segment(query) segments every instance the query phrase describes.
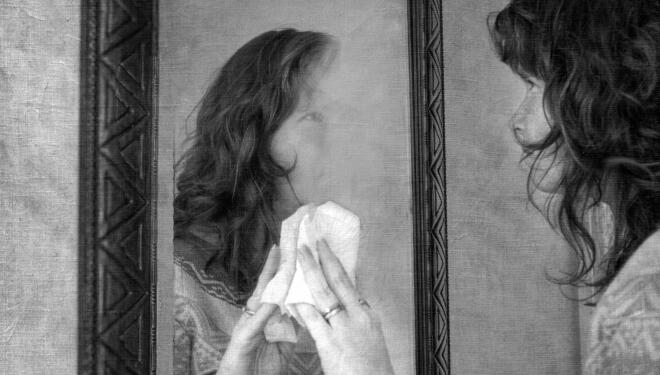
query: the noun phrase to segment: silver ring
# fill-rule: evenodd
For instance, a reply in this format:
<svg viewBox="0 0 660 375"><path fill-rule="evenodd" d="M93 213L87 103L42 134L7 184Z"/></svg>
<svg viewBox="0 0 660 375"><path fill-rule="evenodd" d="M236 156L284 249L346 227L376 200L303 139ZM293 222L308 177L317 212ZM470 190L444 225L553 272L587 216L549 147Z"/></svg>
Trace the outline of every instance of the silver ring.
<svg viewBox="0 0 660 375"><path fill-rule="evenodd" d="M243 306L242 308L242 312L247 315L250 316L256 315L255 314L256 312L247 308L247 306Z"/></svg>
<svg viewBox="0 0 660 375"><path fill-rule="evenodd" d="M323 313L323 318L327 321L329 321L330 318L335 315L342 311L344 309L342 305L338 303L337 304L330 308L327 312Z"/></svg>
<svg viewBox="0 0 660 375"><path fill-rule="evenodd" d="M358 304L365 306L369 308L371 307L368 302L364 299L360 298L358 301Z"/></svg>

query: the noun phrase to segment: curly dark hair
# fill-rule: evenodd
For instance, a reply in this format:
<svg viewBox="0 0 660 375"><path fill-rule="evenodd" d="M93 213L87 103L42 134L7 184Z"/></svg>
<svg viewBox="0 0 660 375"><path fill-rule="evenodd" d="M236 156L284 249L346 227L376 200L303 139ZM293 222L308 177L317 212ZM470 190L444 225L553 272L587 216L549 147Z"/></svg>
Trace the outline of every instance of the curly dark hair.
<svg viewBox="0 0 660 375"><path fill-rule="evenodd" d="M303 96L311 93L315 72L329 61L334 43L329 35L317 32L283 29L263 33L242 46L224 65L204 95L197 114L196 127L189 140L191 145L178 163L179 171L176 185L178 192L174 201L175 213L175 238L185 237L192 224L214 225L217 229L220 245L215 254L206 264L207 273L218 274L208 270L219 269L240 291L251 291L270 247L279 240L279 224L275 220L274 204L277 199L276 179L287 178L294 166L280 166L270 154L271 139L280 126L295 110Z"/></svg>
<svg viewBox="0 0 660 375"><path fill-rule="evenodd" d="M535 186L530 179L541 154L557 157L561 148L563 169L558 188L541 209L552 226L559 229L578 257L578 267L565 278L553 279L564 284L594 286L600 291L607 286L643 241L659 228L660 218L660 15L660 1L634 0L513 0L502 11L489 15L489 25L493 42L500 59L522 77L531 76L545 83L544 107L551 129L546 138L534 144L526 144L524 157L533 161L528 178L528 194L531 201ZM588 230L586 212L601 201L607 193L607 202L613 202L613 245L602 258L598 257L595 242ZM587 276L595 266L602 275L593 280Z"/></svg>

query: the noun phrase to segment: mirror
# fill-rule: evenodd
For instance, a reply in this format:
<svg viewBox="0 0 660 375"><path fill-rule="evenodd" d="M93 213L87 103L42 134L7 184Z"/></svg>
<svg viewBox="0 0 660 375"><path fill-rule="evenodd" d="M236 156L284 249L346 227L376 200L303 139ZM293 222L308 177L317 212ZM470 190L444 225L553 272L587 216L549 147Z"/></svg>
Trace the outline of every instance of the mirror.
<svg viewBox="0 0 660 375"><path fill-rule="evenodd" d="M413 313L411 182L407 11L405 2L372 1L356 3L349 1L296 1L242 2L192 1L187 4L161 2L159 9L159 127L175 128L175 161L179 161L188 152L175 174L175 276L174 281L175 325L174 372L184 374L183 366L190 366L203 373L218 365L204 362L206 357L222 356L251 290L229 275L234 270L256 278L272 243L251 242L248 238L274 235L277 244L279 222L293 214L300 205L333 202L357 215L360 221L359 249L355 271L359 292L381 316L388 345L397 373L413 372ZM320 372L320 364L309 336L294 318L278 322L296 333L277 332L256 359L259 367L281 366L280 373L311 374ZM300 89L300 103L289 109L285 103L273 109L270 99L259 98L264 89L271 95L287 95L277 81L309 80ZM268 177L251 158L263 152L270 152L278 165L291 170L287 179ZM199 191L208 179L215 179L213 191L205 199L217 199L213 205L199 210L193 202L206 196ZM246 232L244 237L233 237L222 254L220 239L241 219L250 224L233 230ZM251 122L250 116L286 116L278 122ZM188 350L190 343L197 341L214 350L210 352ZM254 142L253 156L243 156L242 142ZM252 219L247 215L254 209L277 219ZM214 256L232 256L238 257L237 263L212 261ZM255 266L248 268L249 250L261 246L267 248L254 250ZM247 244L234 251L230 246L240 238ZM231 161L245 162L245 167L220 166ZM272 205L262 196L270 193L270 184L274 184ZM232 207L248 200L256 200L253 206ZM201 321L207 320L213 329L204 332ZM296 65L315 64L306 70L296 71ZM256 134L245 135L245 127L254 126ZM275 230L254 230L259 226L275 226ZM256 104L256 110L241 104L246 101ZM212 120L198 119L202 112ZM210 198L224 193L233 197ZM215 210L214 214L203 215L204 210ZM226 178L235 174L248 176Z"/></svg>
<svg viewBox="0 0 660 375"><path fill-rule="evenodd" d="M297 204L334 202L360 217L360 241L356 269L357 288L380 317L392 362L397 373L449 373L443 123L441 9L439 1L417 2L371 0L356 6L354 2L295 1L235 3L205 1L186 4L167 2L104 0L83 5L81 176L80 373L168 373L189 363L177 362L176 331L169 322L180 313L181 277L197 282L204 267L180 267L188 260L175 241L174 201L181 192L175 187L182 171L174 167L193 143L184 141L196 132L197 106L223 64L245 43L269 30L287 28L330 34L335 53L309 91L329 94L320 103L329 126L313 130L308 139L293 144L297 163L290 180ZM189 296L208 320L226 333L232 329L247 294L234 284L212 279ZM288 370L304 374L319 368L303 337L299 357L288 357ZM294 130L281 145L286 154L291 147L288 143L304 132ZM236 299L206 298L229 290ZM198 370L213 370L213 365L197 361ZM324 149L312 147L309 139L324 141ZM208 341L221 346L228 339L227 335ZM193 258L205 265L207 258Z"/></svg>

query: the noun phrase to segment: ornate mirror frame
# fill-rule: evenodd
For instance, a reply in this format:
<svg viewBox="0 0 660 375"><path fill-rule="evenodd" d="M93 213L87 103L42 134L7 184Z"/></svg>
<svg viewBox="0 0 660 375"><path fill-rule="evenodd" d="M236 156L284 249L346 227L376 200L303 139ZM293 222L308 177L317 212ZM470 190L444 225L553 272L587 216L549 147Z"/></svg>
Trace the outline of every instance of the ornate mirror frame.
<svg viewBox="0 0 660 375"><path fill-rule="evenodd" d="M158 0L82 0L80 137L79 322L78 369L80 374L156 374L157 258L157 164ZM413 203L413 246L415 310L416 374L450 374L445 173L442 6L441 0L408 0L411 101L411 156Z"/></svg>

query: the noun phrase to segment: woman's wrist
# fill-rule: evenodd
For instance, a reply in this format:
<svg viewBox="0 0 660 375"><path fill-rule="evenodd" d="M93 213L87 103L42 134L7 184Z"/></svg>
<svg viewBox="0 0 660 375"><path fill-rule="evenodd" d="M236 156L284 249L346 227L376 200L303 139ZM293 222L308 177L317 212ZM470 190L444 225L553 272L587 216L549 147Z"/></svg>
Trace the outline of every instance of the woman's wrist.
<svg viewBox="0 0 660 375"><path fill-rule="evenodd" d="M232 345L231 342L227 349L223 358L227 358L229 360L234 361L234 362L252 358L256 354L256 349L246 345Z"/></svg>
<svg viewBox="0 0 660 375"><path fill-rule="evenodd" d="M254 357L255 351L243 350L230 347L224 354L219 364L218 375L247 373L251 365L254 361Z"/></svg>

